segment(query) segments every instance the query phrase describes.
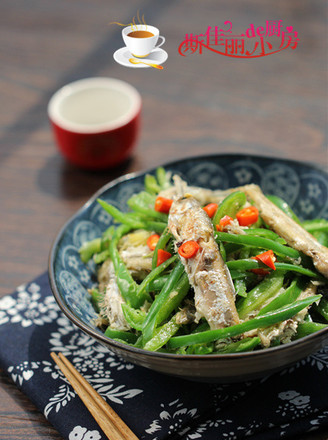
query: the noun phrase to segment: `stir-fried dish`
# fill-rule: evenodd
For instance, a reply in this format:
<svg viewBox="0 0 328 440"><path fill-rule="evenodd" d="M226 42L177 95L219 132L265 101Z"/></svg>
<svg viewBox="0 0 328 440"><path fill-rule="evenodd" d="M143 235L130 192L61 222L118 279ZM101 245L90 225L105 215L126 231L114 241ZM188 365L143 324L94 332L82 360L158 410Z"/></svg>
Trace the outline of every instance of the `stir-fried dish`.
<svg viewBox="0 0 328 440"><path fill-rule="evenodd" d="M181 354L214 354L250 351L284 344L325 328L328 324L328 221L323 219L300 221L285 201L276 196L264 195L259 187L253 184L222 191L190 186L178 176L173 176L162 168L158 168L155 175L145 175L145 189L128 200L129 212L122 212L104 200L97 199L101 206L114 219L114 223L97 239L84 243L80 250L81 260L86 263L92 258L98 266L98 284L88 292L98 315L96 323L109 338L147 350Z"/></svg>

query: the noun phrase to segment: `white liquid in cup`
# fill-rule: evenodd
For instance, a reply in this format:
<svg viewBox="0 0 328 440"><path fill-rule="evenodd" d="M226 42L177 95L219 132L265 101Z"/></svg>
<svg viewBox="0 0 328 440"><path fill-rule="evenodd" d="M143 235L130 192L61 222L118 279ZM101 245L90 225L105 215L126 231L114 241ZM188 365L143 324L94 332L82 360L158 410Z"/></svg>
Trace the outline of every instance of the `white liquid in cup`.
<svg viewBox="0 0 328 440"><path fill-rule="evenodd" d="M141 105L141 99L139 93L129 84L119 80L108 78L89 78L80 80L63 87L51 98L48 108L49 117L56 124L69 131L80 133L95 133L114 129L126 124L138 113Z"/></svg>
<svg viewBox="0 0 328 440"><path fill-rule="evenodd" d="M78 91L63 99L59 107L59 111L63 118L75 124L94 125L112 122L126 114L129 110L131 106L131 102L130 98L120 91L100 87L96 87L91 89Z"/></svg>

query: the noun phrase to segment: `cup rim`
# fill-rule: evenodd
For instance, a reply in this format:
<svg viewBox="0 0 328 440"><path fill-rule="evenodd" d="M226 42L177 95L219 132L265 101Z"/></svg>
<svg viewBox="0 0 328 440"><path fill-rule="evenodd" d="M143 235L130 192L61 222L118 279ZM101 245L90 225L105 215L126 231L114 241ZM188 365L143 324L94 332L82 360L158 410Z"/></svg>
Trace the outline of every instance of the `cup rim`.
<svg viewBox="0 0 328 440"><path fill-rule="evenodd" d="M138 91L130 84L124 81L115 78L103 77L90 77L71 82L62 87L53 94L49 101L47 109L49 119L54 124L65 130L76 133L83 134L93 134L111 131L126 125L137 116L141 108L141 97ZM131 106L125 114L109 122L105 122L97 124L81 124L69 121L61 115L59 108L64 99L78 91L86 90L90 88L102 86L121 91L127 95L131 101Z"/></svg>
<svg viewBox="0 0 328 440"><path fill-rule="evenodd" d="M150 32L154 33L155 34L151 37L146 37L143 39L149 39L159 36L159 29L151 25L139 24L135 24L137 25L133 25L133 27L137 27L137 30L147 30ZM135 29L132 28L131 25L127 26L128 27L123 28L122 33L125 37L130 38L134 38L128 36L128 32L133 32Z"/></svg>

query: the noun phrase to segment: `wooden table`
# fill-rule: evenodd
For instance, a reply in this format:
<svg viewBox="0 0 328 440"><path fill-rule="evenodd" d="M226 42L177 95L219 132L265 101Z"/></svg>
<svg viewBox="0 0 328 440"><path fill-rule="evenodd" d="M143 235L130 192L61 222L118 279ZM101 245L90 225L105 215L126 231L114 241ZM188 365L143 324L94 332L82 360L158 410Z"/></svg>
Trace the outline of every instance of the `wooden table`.
<svg viewBox="0 0 328 440"><path fill-rule="evenodd" d="M204 0L200 2L188 0L147 0L141 1L67 0L5 0L1 6L0 49L1 137L0 179L1 233L0 262L1 272L0 295L10 293L18 285L30 280L47 269L47 258L51 243L60 227L99 187L123 173L146 169L170 160L203 153L225 153L238 152L297 159L328 167L325 126L327 122L327 81L326 4L324 0L279 1L271 2L235 0L231 1ZM128 81L140 91L143 99L142 131L135 153L129 162L117 169L100 172L86 172L69 165L57 152L47 118L46 106L52 93L68 82L90 76L110 76ZM249 59L230 58L207 51L182 58L177 49L187 33L203 34L209 26L222 26L225 20L231 20L235 32L243 32L251 23L264 27L266 20L279 20L299 31L299 45L295 50L287 49L271 56ZM151 69L131 69L115 64L113 52L122 46L121 29L110 21L129 23L139 8L147 22L158 27L166 38L165 49L170 55L163 71ZM61 437L2 372L0 394L0 439L53 439ZM308 438L326 438L317 434Z"/></svg>

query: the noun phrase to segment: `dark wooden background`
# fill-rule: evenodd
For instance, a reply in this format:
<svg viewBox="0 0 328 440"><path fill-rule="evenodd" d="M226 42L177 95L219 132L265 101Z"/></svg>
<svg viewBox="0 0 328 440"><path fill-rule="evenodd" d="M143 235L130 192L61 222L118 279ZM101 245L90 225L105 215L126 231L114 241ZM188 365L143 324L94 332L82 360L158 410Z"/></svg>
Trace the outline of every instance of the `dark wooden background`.
<svg viewBox="0 0 328 440"><path fill-rule="evenodd" d="M0 227L1 235L0 258L0 296L9 293L18 285L28 281L47 270L47 258L52 241L61 225L102 185L124 173L156 166L170 160L203 153L241 152L296 159L328 167L327 148L327 4L325 0L246 0L223 1L215 0L140 0L136 1L102 0L2 0L0 8L0 149ZM47 118L47 103L52 93L68 82L90 76L110 76L128 81L140 91L143 100L142 129L136 150L131 160L118 169L101 172L86 172L67 164L57 152ZM225 20L232 21L235 32L243 32L252 22L257 26L265 26L265 20L279 20L299 31L300 42L298 48L263 58L240 60L209 53L182 58L178 53L178 47L186 33L204 33L208 26L222 25ZM169 55L163 71L151 69L129 69L116 64L113 59L113 52L122 46L120 27L108 24L112 21L129 22L139 9L148 23L157 26L166 38L165 48ZM19 392L3 372L0 379L0 439L55 439L60 437L28 399ZM312 434L310 438L325 439L325 434Z"/></svg>

